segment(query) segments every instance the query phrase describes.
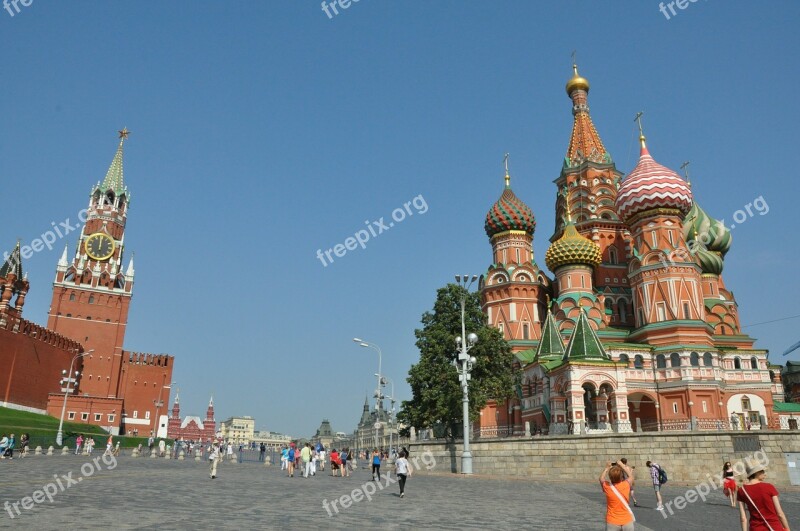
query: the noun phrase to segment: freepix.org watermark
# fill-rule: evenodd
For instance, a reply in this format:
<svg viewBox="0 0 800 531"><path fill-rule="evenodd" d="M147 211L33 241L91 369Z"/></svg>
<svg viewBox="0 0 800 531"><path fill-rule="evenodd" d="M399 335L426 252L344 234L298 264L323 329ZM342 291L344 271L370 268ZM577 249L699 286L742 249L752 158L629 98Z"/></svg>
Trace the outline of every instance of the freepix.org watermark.
<svg viewBox="0 0 800 531"><path fill-rule="evenodd" d="M360 2L357 0L333 0L328 2L323 0L321 4L322 9L328 17L330 19L339 14L339 7L343 10L347 9L354 3Z"/></svg>
<svg viewBox="0 0 800 531"><path fill-rule="evenodd" d="M322 505L329 517L339 513L341 509L336 505L340 505L342 510L349 508L354 504L364 500L371 501L373 495L389 487L398 481L391 473L386 473L381 481L369 481L354 489L351 492L329 502L327 498L323 500ZM420 456L416 456L408 459L408 464L409 472L416 470L421 469L420 460L422 461L422 465L428 470L433 469L436 465L436 459L430 451L425 451Z"/></svg>
<svg viewBox="0 0 800 531"><path fill-rule="evenodd" d="M404 203L402 207L395 208L390 215L393 221L387 222L383 216L377 221L364 221L368 228L356 231L354 235L345 239L343 243L337 244L327 250L317 249L316 256L325 268L334 261L333 255L339 258L345 257L346 252L356 250L359 246L364 250L368 241L387 231L396 224L415 214L425 214L428 210L428 205L421 194Z"/></svg>
<svg viewBox="0 0 800 531"><path fill-rule="evenodd" d="M28 260L35 252L39 252L45 249L53 250L53 245L56 241L65 237L73 231L79 231L82 226L81 224L86 222L89 210L87 207L78 212L77 218L80 223L71 223L71 218L67 218L63 221L56 223L55 221L51 222L51 229L44 232L37 238L33 239L29 244L21 245L20 250L21 259ZM9 261L10 253L6 251L3 256L3 262Z"/></svg>
<svg viewBox="0 0 800 531"><path fill-rule="evenodd" d="M688 242L686 249L680 247L673 250L667 255L663 255L660 260L664 266L674 266L679 262L684 262L704 247L709 245L714 239L708 231L705 231L696 235L694 239ZM753 200L734 212L732 216L734 223L727 225L725 219L719 220L727 229L732 230L738 225L743 224L757 213L762 216L767 214L770 210L769 206L762 195Z"/></svg>
<svg viewBox="0 0 800 531"><path fill-rule="evenodd" d="M705 481L686 491L683 496L678 496L664 504L665 510L661 511L662 517L665 519L674 514L672 506L674 504L676 510L684 510L688 504L694 503L699 499L705 502L707 496L712 492L722 487L724 482L724 475L721 471L720 473L713 475L707 472ZM762 449L749 456L732 463L732 470L736 476L742 476L746 474L746 466L751 465L768 466L769 460L766 454Z"/></svg>
<svg viewBox="0 0 800 531"><path fill-rule="evenodd" d="M8 13L12 18L16 14L20 13L21 10L19 6L28 7L33 3L33 0L3 0L3 7Z"/></svg>
<svg viewBox="0 0 800 531"><path fill-rule="evenodd" d="M83 478L90 477L102 469L101 462L106 465L106 470L114 470L117 466L117 460L113 455L105 454L101 457L96 457L92 460L84 463L80 468L80 476L73 478L73 470L64 475L54 474L54 481L44 485L39 489L33 491L30 496L26 496L15 502L4 501L4 509L12 519L22 515L21 509L27 511L46 501L52 503L56 495L81 482Z"/></svg>
<svg viewBox="0 0 800 531"><path fill-rule="evenodd" d="M676 7L681 10L686 10L691 3L695 3L699 0L675 0L667 2L659 2L659 11L664 15L667 20L671 20L671 16L676 16L678 12L674 9Z"/></svg>

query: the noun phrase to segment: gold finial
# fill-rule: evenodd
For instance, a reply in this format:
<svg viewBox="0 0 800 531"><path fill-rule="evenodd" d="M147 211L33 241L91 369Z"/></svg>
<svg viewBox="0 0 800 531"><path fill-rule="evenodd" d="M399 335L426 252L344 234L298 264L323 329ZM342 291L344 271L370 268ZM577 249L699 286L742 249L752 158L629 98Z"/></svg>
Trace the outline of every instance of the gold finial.
<svg viewBox="0 0 800 531"><path fill-rule="evenodd" d="M589 82L578 74L578 71L576 57L576 51L573 49L572 55L573 77L566 83L566 91L569 97L574 91L578 90L589 91Z"/></svg>
<svg viewBox="0 0 800 531"><path fill-rule="evenodd" d="M638 123L639 132L640 134L639 138L640 142L640 145L643 150L646 150L646 145L645 143L646 139L643 133L642 120L643 112L639 111L636 115L634 121Z"/></svg>
<svg viewBox="0 0 800 531"><path fill-rule="evenodd" d="M568 187L565 185L562 192L565 199L566 216L567 222L567 223L571 223L572 222L571 217Z"/></svg>
<svg viewBox="0 0 800 531"><path fill-rule="evenodd" d="M684 170L684 175L688 186L691 187L691 182L689 177L688 168L690 161L685 161L680 167L680 169Z"/></svg>
<svg viewBox="0 0 800 531"><path fill-rule="evenodd" d="M550 294L546 294L546 301L548 312L550 311L551 299L549 295Z"/></svg>
<svg viewBox="0 0 800 531"><path fill-rule="evenodd" d="M121 142L128 138L130 131L129 132L125 126L123 129L118 131L119 137L121 141Z"/></svg>
<svg viewBox="0 0 800 531"><path fill-rule="evenodd" d="M505 186L508 187L510 186L510 178L509 169L508 165L509 153L505 153L504 156L503 163L504 161L505 171Z"/></svg>

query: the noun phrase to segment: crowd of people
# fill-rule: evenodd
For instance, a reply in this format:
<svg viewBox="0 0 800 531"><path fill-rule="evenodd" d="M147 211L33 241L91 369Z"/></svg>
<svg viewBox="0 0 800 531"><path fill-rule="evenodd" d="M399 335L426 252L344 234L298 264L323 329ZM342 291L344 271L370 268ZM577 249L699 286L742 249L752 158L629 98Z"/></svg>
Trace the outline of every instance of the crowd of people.
<svg viewBox="0 0 800 531"><path fill-rule="evenodd" d="M733 508L738 503L742 531L790 531L789 523L781 507L778 490L771 484L766 482L766 466L759 463L747 462L745 469L745 476L740 485L736 482L734 470L730 462L725 462L722 468L723 492ZM606 497L606 531L633 531L635 527L635 515L630 505L639 506L634 494L635 476L633 466L629 466L626 457L616 462L607 462L599 477L599 482ZM665 511L661 489L667 481L666 473L662 467L653 461L647 461L645 465L649 472L657 501L656 511Z"/></svg>

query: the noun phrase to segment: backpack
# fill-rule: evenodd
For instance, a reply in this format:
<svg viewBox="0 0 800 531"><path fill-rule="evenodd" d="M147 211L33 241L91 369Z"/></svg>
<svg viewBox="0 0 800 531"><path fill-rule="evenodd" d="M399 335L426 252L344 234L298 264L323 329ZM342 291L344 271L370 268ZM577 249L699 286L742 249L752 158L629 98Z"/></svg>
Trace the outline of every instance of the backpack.
<svg viewBox="0 0 800 531"><path fill-rule="evenodd" d="M667 483L668 481L668 477L666 472L663 468L659 466L658 469L658 474L659 484L662 485Z"/></svg>

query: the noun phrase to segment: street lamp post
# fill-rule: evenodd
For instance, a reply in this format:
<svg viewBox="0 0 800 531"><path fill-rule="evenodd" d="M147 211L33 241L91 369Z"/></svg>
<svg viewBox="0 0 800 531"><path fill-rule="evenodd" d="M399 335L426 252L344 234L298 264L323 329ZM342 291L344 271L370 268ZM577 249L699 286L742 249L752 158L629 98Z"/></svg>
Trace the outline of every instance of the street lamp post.
<svg viewBox="0 0 800 531"><path fill-rule="evenodd" d="M391 386L392 390L392 394L389 398L391 402L391 408L389 412L389 420L388 424L389 428L389 451L391 455L393 444L393 417L395 401L395 397L394 384L392 379L384 376L381 378L381 382L384 386L388 382Z"/></svg>
<svg viewBox="0 0 800 531"><path fill-rule="evenodd" d="M159 438L158 432L160 428L160 421L159 416L160 406L164 405L161 398L163 389L171 389L171 385L176 385L177 382L171 382L170 385L163 385L159 390L158 400L153 403L156 405L155 418L156 416L154 423L155 429L153 433L153 438Z"/></svg>
<svg viewBox="0 0 800 531"><path fill-rule="evenodd" d="M61 446L63 442L63 423L66 410L67 400L70 390L70 385L74 379L76 379L79 373L78 371L73 371L74 363L77 359L91 354L94 352L94 348L84 353L77 354L72 358L69 371L66 375L66 386L63 404L62 405L62 410L58 429L56 437L56 445Z"/></svg>
<svg viewBox="0 0 800 531"><path fill-rule="evenodd" d="M465 310L465 304L469 289L478 277L474 274L470 279L469 275L456 275L455 279L459 286L463 288L460 300L461 308L461 321L462 335L456 338L456 345L460 350L456 360L452 361L456 367L462 389L463 426L463 448L461 474L472 474L472 457L469 443L470 433L468 388L471 377L470 373L476 361L475 357L469 356L468 352L478 341L477 334L471 333L466 337Z"/></svg>
<svg viewBox="0 0 800 531"><path fill-rule="evenodd" d="M379 359L378 373L376 374L377 378L376 399L376 407L382 410L381 390L380 392L381 384L382 356L382 353L380 347L373 343L363 340L359 338L353 338L353 341L357 343L362 347L371 348L375 349L378 353Z"/></svg>

